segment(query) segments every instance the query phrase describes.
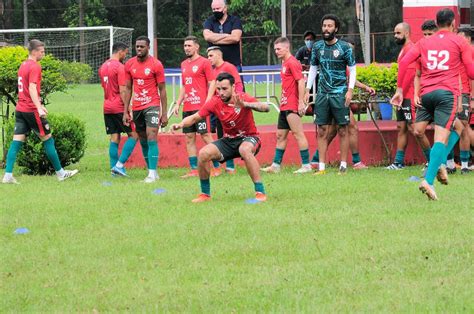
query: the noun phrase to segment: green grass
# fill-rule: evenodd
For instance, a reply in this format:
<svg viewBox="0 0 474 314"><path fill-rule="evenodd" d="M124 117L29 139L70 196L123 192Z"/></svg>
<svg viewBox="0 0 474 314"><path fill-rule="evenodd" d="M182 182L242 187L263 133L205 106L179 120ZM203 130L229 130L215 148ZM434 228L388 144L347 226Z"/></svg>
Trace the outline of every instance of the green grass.
<svg viewBox="0 0 474 314"><path fill-rule="evenodd" d="M449 186L437 186L440 202L429 202L417 190L417 183L407 180L412 175L420 176L419 167L410 167L400 172L389 172L376 168L358 172L352 171L342 178L332 168L325 177L294 176L290 166L280 174L262 176L270 199L265 203L250 205L244 202L253 195L253 187L243 168L234 176L224 176L211 179L213 202L191 206L190 200L199 192L198 180L180 180L183 169L160 170L161 180L152 186L138 182L146 175L144 169L130 169L131 179L113 179L107 173L107 142L101 115L101 95L98 86L81 86L67 95L55 95L50 112L73 112L86 121L89 145L86 155L77 166L81 172L77 177L62 183L48 177L18 175L20 186L0 186L2 201L0 214L0 312L82 312L101 311L154 312L325 312L473 312L473 253L472 176L453 175ZM13 230L26 226L31 233L15 236ZM165 193L156 196L152 191L158 188L166 189Z"/></svg>

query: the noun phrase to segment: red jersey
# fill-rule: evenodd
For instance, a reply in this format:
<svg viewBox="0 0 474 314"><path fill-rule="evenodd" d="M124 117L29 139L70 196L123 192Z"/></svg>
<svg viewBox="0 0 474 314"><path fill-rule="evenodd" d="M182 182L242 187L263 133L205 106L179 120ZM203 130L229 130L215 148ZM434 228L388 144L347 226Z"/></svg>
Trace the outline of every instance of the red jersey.
<svg viewBox="0 0 474 314"><path fill-rule="evenodd" d="M257 136L258 132L253 117L252 109L248 108L237 108L225 103L216 95L211 98L203 107L201 107L198 113L203 118L208 116L212 113L218 118L221 123L223 128L224 136L233 138L236 137ZM255 98L245 93L239 93L243 101L248 102L258 102Z"/></svg>
<svg viewBox="0 0 474 314"><path fill-rule="evenodd" d="M474 64L472 64L472 58L469 45L463 38L451 32L442 29L429 38L423 38L415 44L414 48L410 50L402 60L400 66L397 84L398 88L402 86L402 80L406 73L408 65L420 57L421 57L421 70L422 74L421 81L421 95L440 89L451 91L455 96L459 96L460 92L459 74L462 67L466 67L467 74L470 78L474 78Z"/></svg>
<svg viewBox="0 0 474 314"><path fill-rule="evenodd" d="M471 81L467 75L465 67L461 67L461 71L460 73L461 77L462 89L462 94L470 94L471 92ZM474 59L474 46L470 46L471 54L473 61Z"/></svg>
<svg viewBox="0 0 474 314"><path fill-rule="evenodd" d="M141 110L153 106L160 106L160 97L157 86L160 83L164 83L165 81L164 69L162 63L157 59L149 55L148 58L143 62L138 61L137 57L134 57L128 60L125 65L125 75L126 81L132 81L133 85L133 95L132 102L133 110Z"/></svg>
<svg viewBox="0 0 474 314"><path fill-rule="evenodd" d="M104 114L110 114L123 113L124 109L124 105L122 100L120 96L120 91L119 86L122 86L126 84L125 74L124 69L124 65L119 61L115 59L109 59L100 67L98 73L101 80L101 85L104 91Z"/></svg>
<svg viewBox="0 0 474 314"><path fill-rule="evenodd" d="M234 65L226 61L224 61L224 62L221 66L213 68L214 74L214 76L217 77L217 75L223 72L226 72L230 74L234 77L235 82L234 87L235 85L235 90L238 94L239 93L243 92L243 84L239 73Z"/></svg>
<svg viewBox="0 0 474 314"><path fill-rule="evenodd" d="M205 103L208 91L208 82L215 80L215 79L211 64L209 60L201 56L194 60L186 59L181 63L182 77L182 82L185 91L183 111L185 112L190 111L195 111L200 109L201 105Z"/></svg>
<svg viewBox="0 0 474 314"><path fill-rule="evenodd" d="M293 56L289 56L291 57L284 61L282 65L282 69L280 73L282 82L282 91L280 103L280 111L288 110L297 111L298 109L299 94L298 91L298 81L303 79L302 68L301 63Z"/></svg>
<svg viewBox="0 0 474 314"><path fill-rule="evenodd" d="M403 98L406 99L413 99L414 95L414 78L416 74L416 64L417 62L415 61L408 66L408 69L403 82L402 84L403 92ZM414 45L412 42L408 42L407 44L403 46L398 56L397 60L398 64L404 58L408 51L414 47Z"/></svg>
<svg viewBox="0 0 474 314"><path fill-rule="evenodd" d="M16 106L16 110L22 112L33 112L38 111L32 100L30 95L29 88L29 83L36 83L37 88L38 98L40 96L42 73L42 69L40 64L34 60L28 59L22 63L18 71L18 102Z"/></svg>

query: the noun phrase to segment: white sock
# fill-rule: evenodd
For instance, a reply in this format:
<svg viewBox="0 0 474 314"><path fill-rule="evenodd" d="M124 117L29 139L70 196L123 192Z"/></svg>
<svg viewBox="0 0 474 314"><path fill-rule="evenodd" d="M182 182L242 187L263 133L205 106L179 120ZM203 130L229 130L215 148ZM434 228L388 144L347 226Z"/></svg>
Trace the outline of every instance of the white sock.
<svg viewBox="0 0 474 314"><path fill-rule="evenodd" d="M455 166L454 159L449 159L451 160L447 160L447 167L451 168L455 168Z"/></svg>
<svg viewBox="0 0 474 314"><path fill-rule="evenodd" d="M340 167L348 168L347 167L347 162L345 161L341 161L340 163Z"/></svg>
<svg viewBox="0 0 474 314"><path fill-rule="evenodd" d="M58 171L56 171L57 176L59 177L63 177L65 174L66 173L64 169L62 168Z"/></svg>
<svg viewBox="0 0 474 314"><path fill-rule="evenodd" d="M324 171L325 169L325 163L321 162L319 162L319 168L318 166L319 171Z"/></svg>
<svg viewBox="0 0 474 314"><path fill-rule="evenodd" d="M153 170L149 169L148 177L156 177L157 175L157 174L156 170Z"/></svg>
<svg viewBox="0 0 474 314"><path fill-rule="evenodd" d="M462 162L461 164L461 168L468 168L468 162Z"/></svg>
<svg viewBox="0 0 474 314"><path fill-rule="evenodd" d="M9 173L5 172L4 177L5 179L9 179L12 178L12 173Z"/></svg>
<svg viewBox="0 0 474 314"><path fill-rule="evenodd" d="M116 163L116 167L119 168L123 168L124 166L124 164L119 161Z"/></svg>

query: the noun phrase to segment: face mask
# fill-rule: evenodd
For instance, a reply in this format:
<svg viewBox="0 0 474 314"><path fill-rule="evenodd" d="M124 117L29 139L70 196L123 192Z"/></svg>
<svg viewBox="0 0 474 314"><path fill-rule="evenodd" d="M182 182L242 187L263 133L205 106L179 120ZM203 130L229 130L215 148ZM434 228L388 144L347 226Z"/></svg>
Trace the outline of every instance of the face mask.
<svg viewBox="0 0 474 314"><path fill-rule="evenodd" d="M214 11L213 14L215 19L218 20L222 19L224 15L224 13L219 11Z"/></svg>
<svg viewBox="0 0 474 314"><path fill-rule="evenodd" d="M400 38L395 38L395 40L396 44L400 45L404 45L406 41L406 38L398 39Z"/></svg>
<svg viewBox="0 0 474 314"><path fill-rule="evenodd" d="M309 40L305 40L305 44L308 49L312 49L314 42L315 41Z"/></svg>

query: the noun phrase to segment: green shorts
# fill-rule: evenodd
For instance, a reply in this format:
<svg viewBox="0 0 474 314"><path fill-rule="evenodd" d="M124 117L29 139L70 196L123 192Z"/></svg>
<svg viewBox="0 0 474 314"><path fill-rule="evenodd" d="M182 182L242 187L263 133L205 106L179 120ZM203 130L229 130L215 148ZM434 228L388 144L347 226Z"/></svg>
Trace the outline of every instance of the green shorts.
<svg viewBox="0 0 474 314"><path fill-rule="evenodd" d="M434 124L450 130L456 117L457 101L457 97L455 97L451 91L445 90L436 90L422 96L421 99L422 103L422 107L418 108L416 116L416 122L427 122L434 121Z"/></svg>
<svg viewBox="0 0 474 314"><path fill-rule="evenodd" d="M329 125L333 123L333 119L337 125L348 125L350 121L350 108L345 106L345 94L323 94L319 93L316 97L315 106L315 113L316 115L315 124L320 125Z"/></svg>
<svg viewBox="0 0 474 314"><path fill-rule="evenodd" d="M160 122L160 106L152 106L141 110L133 111L133 121L135 125L136 131L139 132L146 131L146 128L159 128Z"/></svg>
<svg viewBox="0 0 474 314"><path fill-rule="evenodd" d="M469 116L470 98L470 94L462 94L462 111L457 113L458 120L459 119L464 121L468 121L469 120Z"/></svg>

